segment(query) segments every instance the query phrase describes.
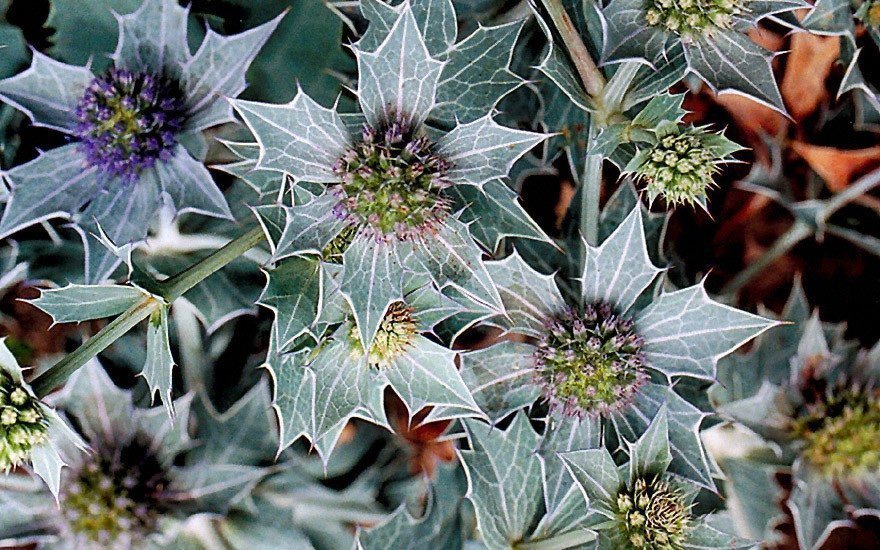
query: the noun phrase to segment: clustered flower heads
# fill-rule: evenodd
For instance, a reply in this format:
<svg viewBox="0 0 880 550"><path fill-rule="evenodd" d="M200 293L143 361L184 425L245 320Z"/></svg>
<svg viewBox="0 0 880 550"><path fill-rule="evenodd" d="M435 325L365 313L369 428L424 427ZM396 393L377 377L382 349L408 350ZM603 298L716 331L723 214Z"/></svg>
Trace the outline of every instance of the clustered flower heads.
<svg viewBox="0 0 880 550"><path fill-rule="evenodd" d="M735 16L742 14L747 9L744 4L749 0L650 0L648 9L645 15L647 23L652 26L661 26L668 30L684 36L695 35L701 35L716 29L727 29L731 27Z"/></svg>
<svg viewBox="0 0 880 550"><path fill-rule="evenodd" d="M414 315L414 310L401 302L395 302L390 305L381 322L368 352L368 363L379 368L390 366L394 360L404 352L418 331L418 322ZM352 327L352 336L360 344L360 338L357 327Z"/></svg>
<svg viewBox="0 0 880 550"><path fill-rule="evenodd" d="M84 541L86 545L118 545L123 542L130 545L143 539L156 530L158 520L163 509L163 491L169 482L159 461L146 446L135 441L117 449L112 444L98 445L95 453L87 457L71 474L60 495L60 511L64 523L72 538Z"/></svg>
<svg viewBox="0 0 880 550"><path fill-rule="evenodd" d="M605 415L630 403L638 390L647 380L644 356L641 351L643 339L633 332L633 321L616 316L607 304L586 305L581 312L574 308L568 308L558 315L546 321L547 333L539 340L535 353L536 377L551 408L570 416Z"/></svg>
<svg viewBox="0 0 880 550"><path fill-rule="evenodd" d="M719 135L710 133L701 128L687 128L668 131L658 137L657 143L636 157L628 168L632 170L635 175L646 183L645 189L651 202L661 195L670 205L705 203L708 190L715 186L713 178L720 170L719 166L729 161L727 154L735 149L723 147L731 143Z"/></svg>
<svg viewBox="0 0 880 550"><path fill-rule="evenodd" d="M880 469L880 449L877 444L880 439L880 391L845 389L826 397L817 403L807 405L804 411L792 424L792 431L803 443L802 455L809 465L817 469L826 477L835 478L858 475Z"/></svg>
<svg viewBox="0 0 880 550"><path fill-rule="evenodd" d="M167 161L173 154L184 119L182 94L176 84L167 79L143 72L133 72L125 69L111 68L105 75L96 77L87 88L75 111L78 120L77 129L81 149L89 166L99 167L105 172L129 181L135 180L143 169L153 167L157 161Z"/></svg>
<svg viewBox="0 0 880 550"><path fill-rule="evenodd" d="M28 460L34 447L46 443L49 438L47 433L48 421L38 400L22 384L16 383L10 375L0 370L0 470L6 471Z"/></svg>
<svg viewBox="0 0 880 550"><path fill-rule="evenodd" d="M633 549L672 550L681 549L686 541L690 518L690 507L685 504L682 494L659 476L648 478L639 478L619 492L616 499L616 520L619 527L619 534Z"/></svg>
<svg viewBox="0 0 880 550"><path fill-rule="evenodd" d="M449 213L451 202L440 195L442 191L452 185L444 176L452 165L434 151L434 145L427 136L416 136L412 126L405 117L395 116L386 125L378 127L365 124L359 143L346 151L333 167L333 172L339 176L341 183L331 189L340 200L334 211L337 216L353 225L363 227L366 234L378 240L386 241L394 237L400 240L412 240L438 231Z"/></svg>

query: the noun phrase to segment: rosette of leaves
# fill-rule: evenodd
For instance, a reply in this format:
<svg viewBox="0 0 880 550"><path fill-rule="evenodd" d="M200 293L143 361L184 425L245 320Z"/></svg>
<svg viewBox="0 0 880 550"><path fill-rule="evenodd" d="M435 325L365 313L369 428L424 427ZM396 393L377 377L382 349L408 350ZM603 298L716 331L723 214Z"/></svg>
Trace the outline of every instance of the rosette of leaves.
<svg viewBox="0 0 880 550"><path fill-rule="evenodd" d="M706 514L696 511L696 500L700 488L668 471L673 454L670 444L667 408L662 407L643 434L632 443L626 442L627 462L620 465L606 448L595 448L562 453L561 459L583 493L588 509L600 519L595 520L596 541L595 547L601 549L642 549L663 550L709 548L752 548L756 542L739 538L733 532L733 526L726 514Z"/></svg>
<svg viewBox="0 0 880 550"><path fill-rule="evenodd" d="M725 458L721 463L728 478L727 486L742 508L750 534L769 539L774 537L773 528L784 515L773 504L782 500L791 517L797 542L801 548L818 548L859 523L880 516L880 457L876 443L880 434L880 390L877 385L880 368L880 349L865 351L842 339L843 327L823 325L815 314L808 318L809 310L801 291L795 290L782 317L793 323L764 338L747 354L733 357L720 368L719 385L711 392L721 414L743 425L762 437L766 443L742 457ZM776 477L779 473L792 476L790 493L786 497Z"/></svg>
<svg viewBox="0 0 880 550"><path fill-rule="evenodd" d="M438 293L429 284L410 288L384 312L372 340L366 345L351 308L340 292L331 287L318 320L310 330L311 335L301 339L294 351L279 353L274 334L268 362L274 379L275 392L274 407L278 414L281 431L281 448L287 447L302 435L308 437L312 445L326 460L346 423L355 416L390 428L384 412L383 391L387 385L399 395L411 417L427 406L442 406L454 410L456 416L482 416L481 412L459 372L456 363L457 353L438 341L431 331L439 322L453 315L466 311L460 304Z"/></svg>
<svg viewBox="0 0 880 550"><path fill-rule="evenodd" d="M59 479L68 453L82 452L86 446L82 440L57 413L54 408L39 400L24 379L22 369L6 345L4 339L0 339L0 468L7 477L11 469L28 466L45 482L52 494L57 496L59 489Z"/></svg>
<svg viewBox="0 0 880 550"><path fill-rule="evenodd" d="M175 401L177 417L169 418L162 408L143 409L134 406L131 392L116 387L98 363L94 360L75 373L57 398L58 407L72 420L90 448L87 453L64 453L69 466L63 472L57 498L20 478L2 486L0 500L13 514L0 520L0 538L22 544L34 542L58 548L155 547L174 546L196 516L222 516L243 499L268 472L254 458L271 454L274 441L253 437L253 426L235 413L247 407L241 406L226 418L207 423L204 414L199 415L198 441L191 438L191 395ZM234 416L237 423L224 422ZM247 444L240 438L247 433ZM267 420L264 407L262 421Z"/></svg>
<svg viewBox="0 0 880 550"><path fill-rule="evenodd" d="M358 63L357 95L361 113L346 116L318 104L300 90L290 104L276 105L237 100L233 104L253 133L260 148L254 168L288 175L294 181L293 206L266 206L258 210L272 244L277 268L269 272L270 282L286 273L285 260L294 257L322 257L342 264L339 287L351 305L363 342L371 343L388 305L402 298L404 276L426 276L438 290L452 288L470 301L501 312L501 302L480 260L484 250L495 250L503 236L512 235L536 239L547 239L516 202L516 195L501 182L517 159L543 140L545 135L503 127L493 120L491 111L500 98L521 82L506 68L520 24L481 29L457 43L455 13L449 2L419 2L393 7L380 2L367 2L361 6L372 23L354 48ZM304 303L298 297L272 304L280 312ZM316 302L311 298L308 317L298 318L297 326L309 326L316 313ZM279 347L286 348L296 333L279 337ZM489 66L495 76L487 80L484 73Z"/></svg>
<svg viewBox="0 0 880 550"><path fill-rule="evenodd" d="M84 277L88 282L105 279L121 261L111 249L144 239L158 210L165 204L179 212L190 211L221 218L232 218L227 202L202 162L207 146L200 134L204 129L234 120L226 98L235 96L245 88L245 71L280 19L227 38L209 31L194 55L187 44L187 10L172 0L145 0L135 12L118 17L119 39L112 57L114 66L97 76L87 67L63 64L35 51L30 69L0 82L0 97L31 117L34 124L62 132L74 142L42 153L38 158L3 173L13 190L0 222L0 234L7 235L44 220L60 216L68 218L80 228L89 247ZM112 247L96 245L93 235Z"/></svg>
<svg viewBox="0 0 880 550"><path fill-rule="evenodd" d="M636 61L652 65L665 62L669 57L682 53L688 69L715 90L742 94L784 113L785 109L771 69L772 54L756 44L745 34L762 19L809 6L797 0L611 0L602 10L604 38L600 57L603 63L617 63L625 61Z"/></svg>
<svg viewBox="0 0 880 550"><path fill-rule="evenodd" d="M548 404L553 417L596 422L608 438L638 439L665 402L669 417L669 437L674 455L669 470L708 488L714 487L710 466L697 434L706 413L672 388L677 381L713 381L718 359L777 323L711 300L701 284L670 292L660 292L657 277L662 270L654 266L648 256L641 208L635 208L598 248L587 245L580 292L566 299L551 275L543 275L532 269L516 253L501 261L487 263L487 267L500 292L507 311L506 317L489 320L504 330L524 337L462 354L462 373L481 408L494 420L539 400Z"/></svg>

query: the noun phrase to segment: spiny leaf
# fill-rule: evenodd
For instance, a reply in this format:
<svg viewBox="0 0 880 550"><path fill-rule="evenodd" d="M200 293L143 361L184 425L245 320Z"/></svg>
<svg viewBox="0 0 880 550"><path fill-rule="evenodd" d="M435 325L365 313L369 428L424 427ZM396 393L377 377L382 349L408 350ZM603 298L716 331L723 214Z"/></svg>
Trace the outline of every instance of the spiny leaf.
<svg viewBox="0 0 880 550"><path fill-rule="evenodd" d="M502 261L487 262L486 267L496 284L505 307L506 317L498 322L507 329L539 338L543 333L546 319L564 308L566 304L556 285L553 275L542 275L530 267L516 251Z"/></svg>
<svg viewBox="0 0 880 550"><path fill-rule="evenodd" d="M282 262L275 268L267 272L268 282L258 302L274 311L275 317L274 329L279 349L284 350L313 324L317 317L322 294L322 269L319 261L305 258L292 258Z"/></svg>
<svg viewBox="0 0 880 550"><path fill-rule="evenodd" d="M636 207L608 239L596 249L585 243L586 253L582 281L582 295L585 303L607 303L620 313L626 312L661 270L655 267L648 256L641 212L641 208Z"/></svg>
<svg viewBox="0 0 880 550"><path fill-rule="evenodd" d="M256 168L274 170L286 173L295 179L318 183L333 183L338 180L331 167L344 153L350 142L349 132L335 110L323 108L300 90L290 103L283 105L273 105L241 100L231 100L232 105L242 117L260 145L261 151Z"/></svg>
<svg viewBox="0 0 880 550"><path fill-rule="evenodd" d="M450 181L480 186L491 180L506 177L515 162L531 149L543 141L547 136L542 134L512 129L500 125L493 120L490 113L468 124L460 124L438 141L438 150L453 166L446 175Z"/></svg>
<svg viewBox="0 0 880 550"><path fill-rule="evenodd" d="M637 315L635 319L636 331L646 340L643 348L650 366L668 376L689 376L710 380L714 379L718 359L778 323L713 301L700 284L685 289L663 294Z"/></svg>
<svg viewBox="0 0 880 550"><path fill-rule="evenodd" d="M149 386L151 398L158 394L169 416L173 416L174 412L171 396L172 386L172 371L175 364L170 348L170 344L168 328L168 305L163 305L151 315L148 323L146 351L147 355L146 362L142 370L141 374Z"/></svg>
<svg viewBox="0 0 880 550"><path fill-rule="evenodd" d="M468 352L461 355L461 376L473 395L480 409L486 413L493 422L500 420L512 412L532 404L540 396L540 390L532 381L534 374L534 364L531 358L533 346L524 343L505 341L487 348Z"/></svg>
<svg viewBox="0 0 880 550"><path fill-rule="evenodd" d="M475 421L464 421L473 449L459 452L469 480L468 499L472 501L476 512L480 533L488 546L507 548L525 539L535 515L539 509L542 488L541 481L541 466L536 453L541 438L531 428L526 414L518 414L505 432Z"/></svg>
<svg viewBox="0 0 880 550"><path fill-rule="evenodd" d="M145 297L145 293L141 290L132 286L110 285L69 285L63 288L53 289L42 289L40 297L29 302L51 316L54 323L64 323L106 318L120 314Z"/></svg>
<svg viewBox="0 0 880 550"><path fill-rule="evenodd" d="M419 30L411 8L407 3L391 31L374 52L366 52L355 50L358 63L358 92L360 105L370 124L376 127L388 121L393 114L415 124L424 121L434 104L438 80L444 63L431 57Z"/></svg>

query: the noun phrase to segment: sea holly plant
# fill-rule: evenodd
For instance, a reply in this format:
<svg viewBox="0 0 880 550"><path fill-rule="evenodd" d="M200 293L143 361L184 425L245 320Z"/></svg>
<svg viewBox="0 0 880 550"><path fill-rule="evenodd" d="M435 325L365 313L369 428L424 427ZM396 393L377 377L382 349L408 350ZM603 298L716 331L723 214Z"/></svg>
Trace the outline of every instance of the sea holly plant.
<svg viewBox="0 0 880 550"><path fill-rule="evenodd" d="M134 13L118 16L119 34L111 68L96 76L89 67L62 64L35 50L30 69L0 82L0 98L26 113L34 124L64 133L72 141L2 174L13 191L0 220L0 234L6 236L49 218L64 217L74 222L83 234L88 249L85 280L96 282L106 279L121 261L112 249L143 240L158 211L166 204L178 212L190 211L214 217L231 218L230 208L202 162L206 147L201 131L233 119L226 97L236 97L245 87L244 72L278 23L278 19L230 38L210 31L194 54L189 49L187 33L188 11L172 0L145 0Z"/></svg>
<svg viewBox="0 0 880 550"><path fill-rule="evenodd" d="M366 37L353 48L358 61L357 95L362 115L342 115L313 101L301 89L288 105L274 105L238 100L232 103L253 133L261 150L255 168L287 174L297 187L315 183L313 194L294 193L294 205L284 208L284 228L274 245L274 260L323 251L330 245L342 259L340 290L351 303L363 342L372 342L383 314L392 302L401 298L403 273L427 276L439 290L452 284L469 298L500 311L500 301L481 264L480 238L489 235L485 246L496 247L503 231L485 231L487 216L514 220L512 235L545 238L513 198L508 205L486 198L484 186L506 176L515 161L543 140L545 135L502 127L492 119L491 107L505 92L500 89L483 115L444 132L431 126L440 91L451 84L442 80L445 67L464 52L475 57L481 53L449 41L443 45L444 59L435 53L438 28L420 29L414 7L406 3L395 14L389 30L379 39L371 50L365 50ZM457 74L467 77L466 67Z"/></svg>
<svg viewBox="0 0 880 550"><path fill-rule="evenodd" d="M636 207L598 248L587 245L580 291L575 298L565 299L551 276L537 273L517 255L486 264L498 287L508 315L494 321L502 330L527 336L527 342L505 341L486 349L462 354L463 372L481 382L475 397L493 418L499 418L539 397L555 416L577 419L590 418L602 423L607 436L634 440L663 406L669 411L669 441L675 453L669 469L703 486L714 487L710 466L697 434L706 413L674 390L674 383L681 378L713 381L718 359L773 326L775 322L711 300L701 284L665 293L652 286L661 270L652 264L647 254L641 209Z"/></svg>
<svg viewBox="0 0 880 550"><path fill-rule="evenodd" d="M661 62L678 50L683 52L688 69L717 91L741 94L784 112L782 99L771 70L772 55L747 37L746 32L751 29L762 19L809 6L796 0L755 1L751 0L611 0L602 10L604 36L601 58L604 63L618 63L630 60L651 65Z"/></svg>
<svg viewBox="0 0 880 550"><path fill-rule="evenodd" d="M270 353L268 365L275 381L275 405L281 427L281 447L287 447L303 435L307 436L316 450L324 457L328 456L346 423L353 417L364 418L387 426L382 400L383 389L388 386L399 396L409 411L410 418L427 406L444 407L454 410L458 416L483 416L456 366L457 352L429 338L432 330L439 322L463 310L462 306L425 285L411 289L388 307L381 318L371 343L366 345L349 305L338 291L333 293L322 311L314 330L319 334L316 344L285 353Z"/></svg>
<svg viewBox="0 0 880 550"><path fill-rule="evenodd" d="M761 438L744 457L721 458L730 492L736 496L749 530L759 537L773 538L773 525L784 525L786 519L782 509L767 509L768 502L784 501L798 544L803 548L814 548L837 536L834 531L855 525L859 518L877 517L880 506L876 491L880 478L880 457L875 444L880 431L880 415L877 383L878 349L862 350L842 339L842 327L822 324L816 314L811 316L802 292L794 292L784 315L793 324L770 340L761 339L755 349L724 364L719 385L712 393L721 415L743 425ZM761 375L738 374L735 367L748 361ZM775 476L780 473L791 474L790 492L783 497L785 489ZM760 491L753 494L744 489L753 483L765 483Z"/></svg>
<svg viewBox="0 0 880 550"><path fill-rule="evenodd" d="M159 408L141 409L134 406L130 392L116 387L97 362L93 361L76 373L56 400L58 407L76 426L89 448L87 453L64 449L70 467L64 469L57 498L25 482L2 487L3 500L18 509L26 502L28 518L24 521L0 522L0 538L26 544L32 541L45 541L58 547L128 547L172 544L187 519L196 514L222 513L244 496L267 472L261 467L218 460L232 456L207 454L191 439L190 426L191 395L176 401L178 417L171 419ZM213 457L216 461L194 459Z"/></svg>
<svg viewBox="0 0 880 550"><path fill-rule="evenodd" d="M596 548L603 549L627 548L668 550L687 548L752 548L755 543L736 536L729 518L722 514L701 515L695 508L698 492L692 484L668 471L673 455L668 434L669 426L667 409L662 407L645 431L636 441L626 444L628 462L619 465L606 448L599 448L571 451L560 455L567 469L581 489L591 511L600 518L595 524Z"/></svg>

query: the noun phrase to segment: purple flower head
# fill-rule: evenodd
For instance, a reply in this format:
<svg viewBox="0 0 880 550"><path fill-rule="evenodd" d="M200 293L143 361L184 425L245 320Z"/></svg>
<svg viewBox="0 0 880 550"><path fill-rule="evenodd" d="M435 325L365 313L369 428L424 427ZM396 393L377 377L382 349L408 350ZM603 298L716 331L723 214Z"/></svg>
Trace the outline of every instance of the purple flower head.
<svg viewBox="0 0 880 550"><path fill-rule="evenodd" d="M642 349L643 339L632 331L632 323L617 316L607 304L586 305L582 312L571 307L545 322L547 330L537 344L535 377L551 408L569 416L607 416L632 402L641 386L648 381Z"/></svg>
<svg viewBox="0 0 880 550"><path fill-rule="evenodd" d="M363 229L366 235L381 242L393 240L415 240L439 231L451 207L451 201L442 195L442 191L451 185L444 177L452 165L434 152L434 145L427 136L418 136L404 117L392 117L391 122L381 127L365 126L362 132L362 141L346 151L333 166L333 170L340 180L340 185L333 190L341 198L333 214Z"/></svg>
<svg viewBox="0 0 880 550"><path fill-rule="evenodd" d="M183 97L176 84L148 73L134 73L124 69L112 68L105 75L96 77L87 88L76 108L77 130L81 149L89 165L101 168L104 172L129 182L137 179L143 169L152 167L157 160L166 161L173 156L178 134L184 123Z"/></svg>

